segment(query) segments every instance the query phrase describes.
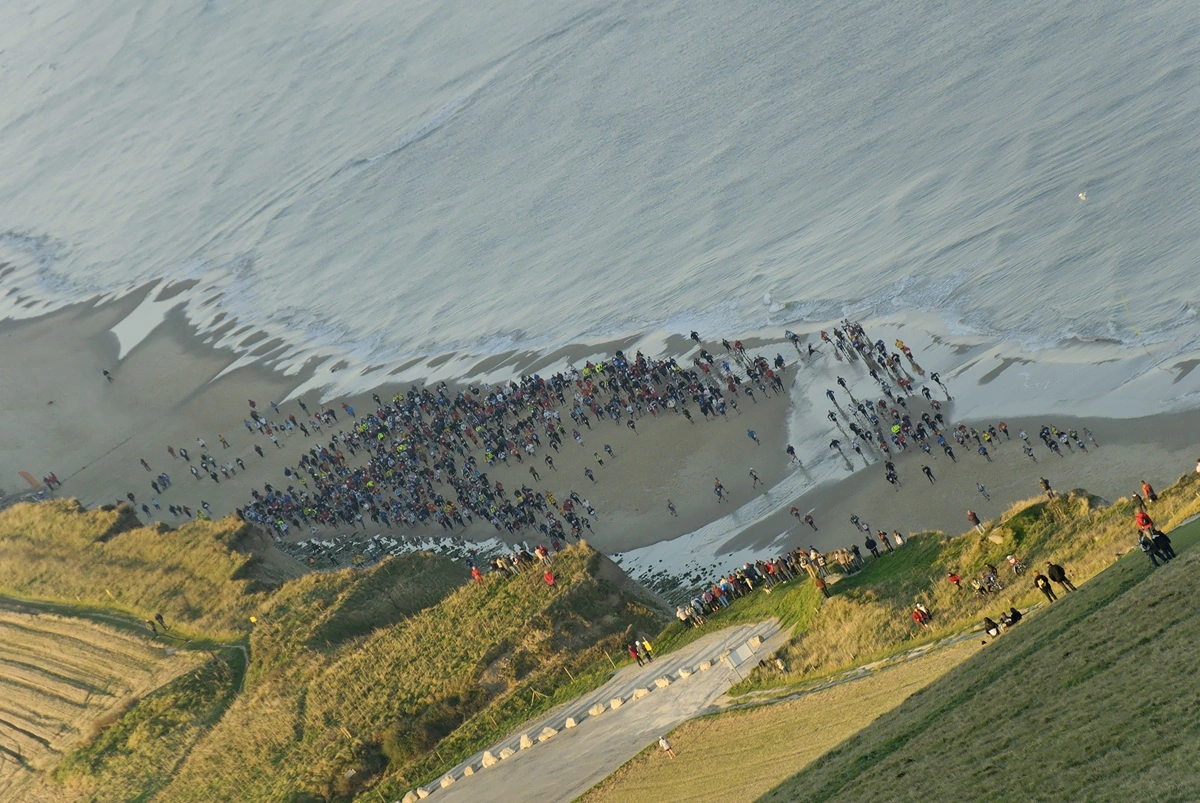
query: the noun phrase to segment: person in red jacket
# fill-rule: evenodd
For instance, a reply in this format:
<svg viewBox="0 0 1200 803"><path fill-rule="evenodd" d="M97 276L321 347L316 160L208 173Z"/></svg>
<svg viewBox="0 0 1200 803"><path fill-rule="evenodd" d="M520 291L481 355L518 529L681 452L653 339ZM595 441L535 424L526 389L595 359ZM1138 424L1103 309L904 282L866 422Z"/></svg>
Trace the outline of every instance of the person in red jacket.
<svg viewBox="0 0 1200 803"><path fill-rule="evenodd" d="M1149 534L1152 534L1155 528L1154 523L1145 511L1139 510L1135 515L1135 521L1139 529Z"/></svg>
<svg viewBox="0 0 1200 803"><path fill-rule="evenodd" d="M472 578L477 582L483 584L483 575L477 567L472 567L471 574Z"/></svg>
<svg viewBox="0 0 1200 803"><path fill-rule="evenodd" d="M928 627L926 614L918 607L913 609L912 616L913 621L919 625L922 629L926 629Z"/></svg>
<svg viewBox="0 0 1200 803"><path fill-rule="evenodd" d="M554 574L550 570L546 570L543 576L544 581L551 587L555 587L556 583L556 579Z"/></svg>

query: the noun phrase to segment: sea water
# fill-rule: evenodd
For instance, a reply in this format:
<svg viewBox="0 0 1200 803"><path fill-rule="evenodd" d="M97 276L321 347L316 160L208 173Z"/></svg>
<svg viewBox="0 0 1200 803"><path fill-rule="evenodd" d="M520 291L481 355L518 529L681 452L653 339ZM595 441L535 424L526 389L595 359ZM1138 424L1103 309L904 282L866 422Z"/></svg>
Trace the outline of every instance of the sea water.
<svg viewBox="0 0 1200 803"><path fill-rule="evenodd" d="M255 332L287 342L280 365L318 353L364 365L391 365L451 352L487 355L661 330L731 336L850 317L933 313L955 332L994 335L1036 350L1089 340L1142 349L1146 344L1200 345L1196 187L1200 185L1200 14L1184 0L993 3L782 2L370 0L356 2L188 0L11 0L0 9L0 316L30 316L71 302L190 280L174 302L202 332L224 323L219 344L235 348Z"/></svg>

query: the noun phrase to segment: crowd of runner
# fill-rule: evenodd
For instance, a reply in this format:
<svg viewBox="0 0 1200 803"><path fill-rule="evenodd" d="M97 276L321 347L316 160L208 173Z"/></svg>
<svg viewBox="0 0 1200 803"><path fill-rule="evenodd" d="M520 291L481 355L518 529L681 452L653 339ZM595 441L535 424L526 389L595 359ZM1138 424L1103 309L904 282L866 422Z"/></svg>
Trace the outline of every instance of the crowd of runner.
<svg viewBox="0 0 1200 803"><path fill-rule="evenodd" d="M553 456L565 448L586 448L584 439L604 438L593 430L606 425L624 427L635 433L641 422L675 414L690 421L723 419L738 408L739 398L752 403L786 393L781 375L787 366L781 354L772 361L749 354L739 340L720 363L703 348L691 364L618 352L611 358L548 376L527 376L497 387L453 390L444 382L432 388L415 386L386 400L374 393L372 410L357 411L348 403L312 411L300 400L301 416L286 414L272 401L269 413L251 400L244 427L265 440L253 448L263 458L263 448L281 448L280 436L312 438L312 445L273 482L251 490L249 500L235 513L282 538L291 531L387 529L436 525L446 531L459 531L479 519L510 538L540 535L553 545L591 530L600 514L587 498L573 489L560 496L545 488L541 475L557 472ZM229 445L223 435L212 451L202 437L197 439L198 457L183 448L167 447L172 458L184 460L194 481L219 483L246 468L241 459L221 462L216 456ZM509 488L489 474L498 465L527 464L530 480ZM160 509L157 497L172 481L165 472L149 481L154 494L148 505L131 492L126 496L146 513ZM206 516L211 507L203 500L198 508L170 505L172 516ZM598 468L616 456L610 444L592 450ZM590 467L583 475L596 482Z"/></svg>

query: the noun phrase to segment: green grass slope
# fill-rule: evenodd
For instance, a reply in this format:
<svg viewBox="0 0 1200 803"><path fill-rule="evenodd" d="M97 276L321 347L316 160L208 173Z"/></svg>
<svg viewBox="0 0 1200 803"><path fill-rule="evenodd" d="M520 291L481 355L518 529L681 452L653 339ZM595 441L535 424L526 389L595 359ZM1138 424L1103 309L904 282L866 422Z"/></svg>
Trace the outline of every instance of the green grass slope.
<svg viewBox="0 0 1200 803"><path fill-rule="evenodd" d="M1193 689L1199 666L1200 616L1193 605L1198 589L1200 521L1171 533L1181 557L1156 571L1141 554L1131 554L1087 584L990 643L982 651L761 798L766 801L889 800L1200 800L1200 775L1193 766L1200 744L1200 707Z"/></svg>
<svg viewBox="0 0 1200 803"><path fill-rule="evenodd" d="M1031 574L1051 561L1063 565L1077 585L1112 565L1118 557L1137 547L1132 503L1125 499L1110 504L1075 490L1052 501L1040 499L1020 503L991 524L983 536L973 531L953 539L937 533L913 536L904 547L875 561L868 558L866 568L831 585L832 596L806 626L797 627L791 640L779 652L788 672L760 668L732 691L738 693L790 685L880 659L949 635L1014 606L1024 609L1045 599L1033 586ZM1167 529L1200 510L1200 475L1188 474L1163 492L1150 510L1159 526ZM989 563L998 567L1005 589L997 595L977 596L965 582ZM915 602L923 601L935 617L930 628L922 631L910 619ZM1030 572L1018 578L1009 571L1004 557L1016 553L1027 563ZM965 579L960 589L945 579L952 568Z"/></svg>

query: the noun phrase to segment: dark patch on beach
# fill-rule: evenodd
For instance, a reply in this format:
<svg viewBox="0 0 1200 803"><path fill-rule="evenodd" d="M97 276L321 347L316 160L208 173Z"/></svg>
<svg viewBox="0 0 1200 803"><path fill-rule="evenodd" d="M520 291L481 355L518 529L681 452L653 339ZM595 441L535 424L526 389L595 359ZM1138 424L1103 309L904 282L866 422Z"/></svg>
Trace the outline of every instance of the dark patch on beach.
<svg viewBox="0 0 1200 803"><path fill-rule="evenodd" d="M236 319L231 319L208 331L206 339L207 343L216 343L230 333L237 325Z"/></svg>
<svg viewBox="0 0 1200 803"><path fill-rule="evenodd" d="M1030 364L1032 360L1020 358L1000 358L1002 364L990 371L978 380L978 385L985 385L990 383L1011 366L1015 364Z"/></svg>
<svg viewBox="0 0 1200 803"><path fill-rule="evenodd" d="M266 334L260 331L255 331L239 343L239 348L247 348L266 338Z"/></svg>
<svg viewBox="0 0 1200 803"><path fill-rule="evenodd" d="M274 338L264 343L248 353L249 356L259 358L271 352L276 350L285 345L282 339L278 338Z"/></svg>
<svg viewBox="0 0 1200 803"><path fill-rule="evenodd" d="M155 301L161 301L168 300L194 287L199 284L199 280L190 279L169 284L163 287Z"/></svg>
<svg viewBox="0 0 1200 803"><path fill-rule="evenodd" d="M1200 363L1200 359L1189 359L1177 363L1171 368L1179 369L1179 374L1173 379L1173 384L1177 384L1190 374Z"/></svg>
<svg viewBox="0 0 1200 803"><path fill-rule="evenodd" d="M456 352L450 352L435 357L428 361L428 368L436 368L446 363L456 356Z"/></svg>
<svg viewBox="0 0 1200 803"><path fill-rule="evenodd" d="M964 344L955 344L935 334L930 334L931 339L935 344L951 346L954 350L955 356L960 356L972 350L975 346Z"/></svg>
<svg viewBox="0 0 1200 803"><path fill-rule="evenodd" d="M472 376L489 372L503 365L513 357L519 353L515 350L510 350L499 354L490 356L480 361L469 370L467 375Z"/></svg>
<svg viewBox="0 0 1200 803"><path fill-rule="evenodd" d="M975 359L959 367L947 376L956 377L960 376L979 362L979 359Z"/></svg>
<svg viewBox="0 0 1200 803"><path fill-rule="evenodd" d="M423 358L417 357L409 360L389 371L389 375L396 375L420 363Z"/></svg>
<svg viewBox="0 0 1200 803"><path fill-rule="evenodd" d="M524 375L531 372L529 369L536 364L540 357L540 352L527 350L519 353L513 363L513 373L519 375Z"/></svg>

